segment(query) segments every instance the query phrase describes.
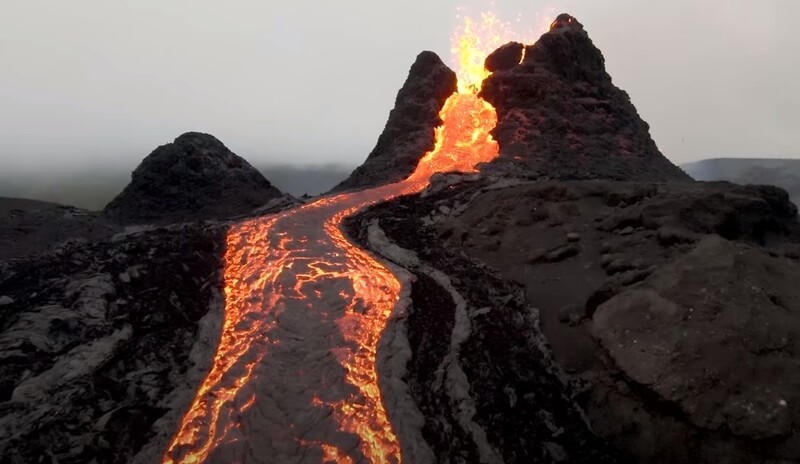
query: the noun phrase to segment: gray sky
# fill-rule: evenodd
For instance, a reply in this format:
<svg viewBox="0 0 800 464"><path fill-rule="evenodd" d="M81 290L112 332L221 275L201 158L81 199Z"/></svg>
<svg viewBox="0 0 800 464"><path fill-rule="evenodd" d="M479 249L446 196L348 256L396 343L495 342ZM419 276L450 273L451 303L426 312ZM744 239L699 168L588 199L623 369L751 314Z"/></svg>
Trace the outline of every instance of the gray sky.
<svg viewBox="0 0 800 464"><path fill-rule="evenodd" d="M115 166L128 171L157 146L188 130L208 131L253 163L360 163L373 146L414 57L424 49L436 51L451 64L449 48L458 5L481 11L488 3L480 1L409 0L389 2L371 0L278 2L259 0L2 0L0 23L0 169L7 172L47 166L59 169ZM800 34L796 25L800 12L799 0L680 0L664 1L634 0L497 0L496 10L503 19L513 20L521 13L524 22L535 26L537 13L571 12L581 21L606 57L608 68L617 85L628 91L663 152L676 163L714 156L759 156L800 157Z"/></svg>

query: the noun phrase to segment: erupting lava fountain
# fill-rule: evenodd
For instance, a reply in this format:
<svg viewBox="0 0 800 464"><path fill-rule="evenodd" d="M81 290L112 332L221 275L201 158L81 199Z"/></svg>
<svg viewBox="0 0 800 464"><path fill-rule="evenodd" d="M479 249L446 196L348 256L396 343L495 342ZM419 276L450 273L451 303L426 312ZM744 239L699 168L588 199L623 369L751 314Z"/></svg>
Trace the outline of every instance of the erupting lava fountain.
<svg viewBox="0 0 800 464"><path fill-rule="evenodd" d="M466 18L463 29L454 40L454 50L459 58L459 91L449 98L440 113L443 124L436 129L436 147L422 158L415 172L404 181L367 190L328 197L276 215L249 220L232 226L228 233L224 275L225 311L221 337L212 365L162 459L164 463L235 462L346 462L401 463L401 445L389 420L378 384L376 353L381 334L400 297L402 284L387 266L350 242L339 228L343 219L371 205L425 189L432 175L439 172L474 172L478 164L496 159L500 149L490 134L498 119L493 107L477 95L483 80L490 74L483 68L486 55L510 39L509 28L492 14L483 14L479 23Z"/></svg>

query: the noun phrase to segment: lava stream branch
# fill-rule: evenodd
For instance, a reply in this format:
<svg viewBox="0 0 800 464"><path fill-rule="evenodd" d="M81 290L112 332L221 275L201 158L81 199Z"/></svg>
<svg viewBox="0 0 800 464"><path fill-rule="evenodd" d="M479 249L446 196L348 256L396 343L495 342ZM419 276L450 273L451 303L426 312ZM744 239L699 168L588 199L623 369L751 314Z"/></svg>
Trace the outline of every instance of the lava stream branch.
<svg viewBox="0 0 800 464"><path fill-rule="evenodd" d="M257 343L259 335L266 336L275 319L266 316L262 308L274 308L274 301L264 301L255 290L264 288L267 281L274 280L276 272L286 262L287 254L278 248L271 248L263 240L266 231L270 229L277 219L273 218L267 221L246 223L231 229L228 235L224 279L225 284L226 312L219 344L212 368L201 386L174 439L164 459L165 463L175 462L174 455L182 455L179 462L203 462L216 444L224 440L235 424L236 401L242 388L251 378L255 364L266 349L266 343ZM265 270L252 257L260 253L264 260L273 264ZM252 403L252 397L243 404ZM249 357L254 359L241 362ZM240 412L248 408L241 407Z"/></svg>

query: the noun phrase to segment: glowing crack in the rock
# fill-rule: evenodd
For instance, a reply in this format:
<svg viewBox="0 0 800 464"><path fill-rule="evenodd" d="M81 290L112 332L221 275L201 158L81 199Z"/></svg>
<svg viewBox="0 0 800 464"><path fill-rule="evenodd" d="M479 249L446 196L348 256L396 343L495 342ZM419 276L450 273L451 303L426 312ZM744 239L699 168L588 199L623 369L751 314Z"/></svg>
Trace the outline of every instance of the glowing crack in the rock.
<svg viewBox="0 0 800 464"><path fill-rule="evenodd" d="M383 404L376 365L378 341L400 294L401 283L384 264L349 241L340 228L343 219L368 206L427 188L431 175L440 172L474 172L479 164L497 158L500 149L490 134L498 119L494 108L476 95L487 72L472 70L461 75L459 90L448 99L440 113L443 124L436 129L435 149L424 155L414 173L402 182L320 199L308 205L271 216L249 220L232 226L227 236L224 277L225 313L220 342L210 370L164 455L163 463L236 462L350 462L401 463L401 449ZM467 23L459 50L462 63L483 61L498 39L480 40L474 27ZM495 17L483 15L485 31L493 31L502 25Z"/></svg>

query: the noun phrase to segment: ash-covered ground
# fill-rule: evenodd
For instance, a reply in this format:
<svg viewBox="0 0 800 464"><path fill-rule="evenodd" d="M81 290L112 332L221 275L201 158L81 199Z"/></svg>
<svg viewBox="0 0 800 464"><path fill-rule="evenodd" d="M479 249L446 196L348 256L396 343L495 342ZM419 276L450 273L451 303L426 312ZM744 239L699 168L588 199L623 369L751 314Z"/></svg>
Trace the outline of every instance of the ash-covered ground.
<svg viewBox="0 0 800 464"><path fill-rule="evenodd" d="M472 325L466 349L459 354L478 405L478 421L497 434L493 443L507 462L535 462L533 456L515 453L513 443L527 443L520 448L532 454L547 438L525 426L541 423L543 406L564 410L570 402L542 398L535 381L544 382L543 363L564 371L568 386L561 391L582 410L592 431L635 462L794 462L800 459L800 438L796 433L800 408L800 354L795 335L800 327L800 293L796 285L800 270L800 229L795 208L784 191L773 187L743 187L722 183L659 184L598 181L512 181L485 179L460 186L443 186L440 191L402 199L375 207L350 222L351 233L363 235L369 223L381 228L391 240L430 262L463 292ZM455 306L425 273L417 272L415 307L408 332L419 340L411 362L411 382L421 383L418 401L432 403L431 409L446 410L446 402L433 402L427 369L441 361L444 352L434 349L451 335ZM567 462L578 462L591 446L556 441ZM518 336L538 334L540 328L546 347L534 349ZM521 287L520 296L507 289ZM539 323L519 324L527 318Z"/></svg>

